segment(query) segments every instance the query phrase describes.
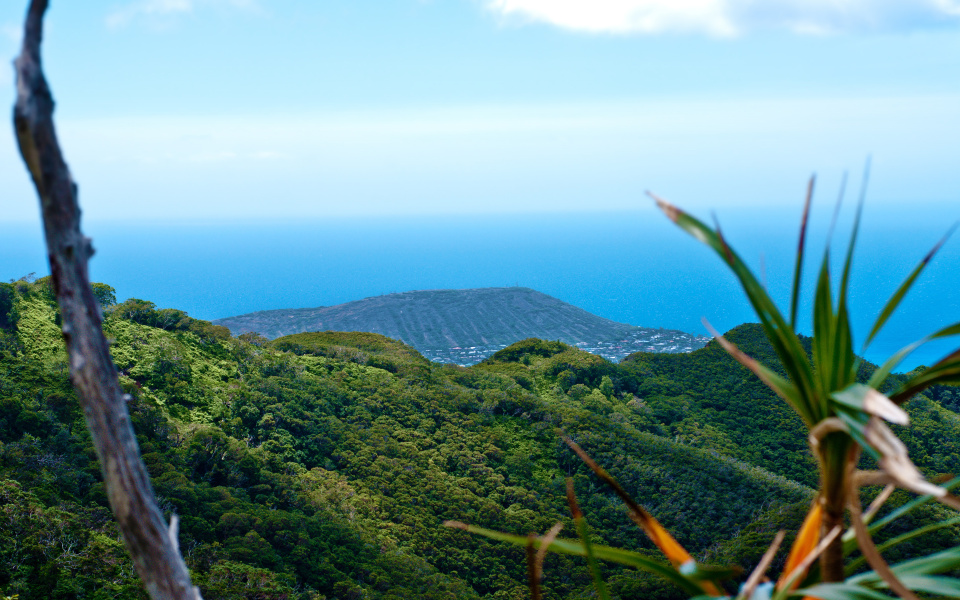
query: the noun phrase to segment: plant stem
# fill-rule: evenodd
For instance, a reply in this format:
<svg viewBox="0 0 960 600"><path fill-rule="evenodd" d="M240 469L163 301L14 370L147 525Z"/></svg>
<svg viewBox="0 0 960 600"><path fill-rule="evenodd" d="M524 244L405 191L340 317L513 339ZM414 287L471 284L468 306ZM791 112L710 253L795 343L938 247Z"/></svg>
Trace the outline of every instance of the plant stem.
<svg viewBox="0 0 960 600"><path fill-rule="evenodd" d="M835 527L844 527L844 517L852 473L859 455L858 448L848 434L841 432L827 434L821 441L819 447L821 471L821 492L824 504L823 533L829 532ZM826 548L820 559L822 578L822 582L839 582L844 580L843 555L843 542L841 536L836 536Z"/></svg>

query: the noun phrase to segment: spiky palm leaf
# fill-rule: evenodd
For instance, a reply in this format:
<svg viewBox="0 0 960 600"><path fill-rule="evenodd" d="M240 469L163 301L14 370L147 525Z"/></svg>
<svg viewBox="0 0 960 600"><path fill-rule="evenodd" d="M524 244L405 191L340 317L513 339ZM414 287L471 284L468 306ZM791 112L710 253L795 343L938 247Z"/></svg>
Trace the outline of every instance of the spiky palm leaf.
<svg viewBox="0 0 960 600"><path fill-rule="evenodd" d="M872 600L889 598L889 591L909 600L916 599L915 592L960 599L960 580L941 574L960 569L960 547L891 565L886 564L880 552L930 531L960 523L960 516L916 529L875 546L871 536L890 523L934 499L960 510L960 500L947 491L960 484L960 477L941 487L925 480L907 456L905 447L883 420L906 426L910 418L899 405L933 384L960 383L960 348L931 366L907 378L889 397L881 391L893 371L914 349L931 340L960 335L960 323L943 328L902 349L882 364L865 385L856 381L861 359L855 354L847 298L852 262L864 202L861 195L835 298L829 244L821 260L814 293L811 353L807 354L796 330L808 219L814 183L811 179L803 212L791 294L790 319L786 320L759 281L723 237L719 227L712 228L662 199L650 194L671 221L714 250L738 279L784 369L786 378L745 354L705 323L725 351L757 376L797 412L809 428L811 446L821 469L821 487L789 554L787 564L777 583L760 583L784 534L780 532L736 598L740 600L784 600L791 598L834 600ZM637 553L590 543L588 526L569 487L568 496L580 541L555 540L556 529L543 538L515 536L452 522L446 524L527 548L532 582L540 576L532 550L557 552L585 556L599 596L608 596L596 560L616 562L659 575L699 600L724 596L718 583L735 575L736 570L701 565L605 471L568 437L564 440L627 507L629 516L666 555L670 563L657 562ZM947 237L943 238L917 265L884 306L867 336L862 350L877 336ZM895 485L922 495L870 525L872 519ZM859 486L877 483L889 484L865 513L860 509ZM877 472L855 471L861 450L873 455L881 469ZM863 556L849 563L845 574L843 560L859 547ZM849 514L852 525L842 536L844 513ZM873 570L849 577L866 562ZM530 583L535 598L539 595L538 584ZM812 565L819 558L819 570Z"/></svg>

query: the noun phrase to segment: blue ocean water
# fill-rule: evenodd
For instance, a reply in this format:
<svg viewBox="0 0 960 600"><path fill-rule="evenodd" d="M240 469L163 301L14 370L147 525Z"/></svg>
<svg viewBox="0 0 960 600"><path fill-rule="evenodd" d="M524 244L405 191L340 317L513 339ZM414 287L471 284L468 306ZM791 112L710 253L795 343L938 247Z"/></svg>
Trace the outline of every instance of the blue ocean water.
<svg viewBox="0 0 960 600"><path fill-rule="evenodd" d="M184 310L196 318L212 319L266 309L325 306L396 291L518 285L536 289L604 317L630 324L705 333L702 317L722 332L755 318L737 283L716 255L650 208L626 213L372 218L298 222L144 223L92 223L83 225L98 251L91 264L92 278L115 286L119 298L137 297ZM850 295L856 335L861 341L887 298L950 225L905 211L872 214L867 210L857 246ZM925 334L960 318L960 242L957 238L943 248L866 355L874 363ZM731 209L719 214L726 238L758 273L764 271L769 291L783 308L787 306L800 209ZM0 278L7 280L30 272L47 273L38 225L0 225ZM814 214L809 241L810 256L804 276L806 299L812 295L813 280L830 221L830 210ZM950 346L940 343L921 348L904 363L904 369L935 362ZM842 256L850 230L848 216L839 223L834 236L835 264ZM809 301L801 305L801 329L809 331Z"/></svg>

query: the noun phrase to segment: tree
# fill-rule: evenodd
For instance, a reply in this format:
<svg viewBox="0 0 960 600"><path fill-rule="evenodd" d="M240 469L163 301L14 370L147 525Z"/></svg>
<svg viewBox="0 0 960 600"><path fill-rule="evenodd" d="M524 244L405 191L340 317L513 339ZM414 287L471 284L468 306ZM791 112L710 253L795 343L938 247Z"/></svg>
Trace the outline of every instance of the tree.
<svg viewBox="0 0 960 600"><path fill-rule="evenodd" d="M62 314L62 330L69 357L71 381L77 390L100 463L109 501L128 551L149 595L155 599L199 599L199 592L193 586L178 547L176 519L168 527L161 514L136 442L126 404L102 329L101 300L110 300L110 294L102 288L95 292L89 281L87 261L93 253L92 241L81 233L77 189L59 146L53 120L54 101L42 70L40 50L44 15L48 5L48 0L31 0L25 22L22 49L15 62L17 98L14 110L14 125L19 148L40 200L54 292Z"/></svg>
<svg viewBox="0 0 960 600"><path fill-rule="evenodd" d="M609 399L613 395L614 391L614 385L612 380L609 376L605 375L601 378L601 383L599 387L600 392Z"/></svg>
<svg viewBox="0 0 960 600"><path fill-rule="evenodd" d="M92 282L91 287L95 297L102 308L105 308L116 304L116 291L112 286L102 283Z"/></svg>

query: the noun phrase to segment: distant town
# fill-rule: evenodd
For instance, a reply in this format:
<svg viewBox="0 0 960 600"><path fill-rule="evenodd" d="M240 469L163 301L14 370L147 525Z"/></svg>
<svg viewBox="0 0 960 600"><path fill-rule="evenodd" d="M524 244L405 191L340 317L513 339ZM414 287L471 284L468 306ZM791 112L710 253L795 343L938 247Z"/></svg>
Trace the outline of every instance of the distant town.
<svg viewBox="0 0 960 600"><path fill-rule="evenodd" d="M710 338L673 330L641 328L627 332L622 338L610 341L582 342L570 344L580 349L603 357L613 362L619 362L629 355L638 352L665 353L685 353L704 347ZM508 345L500 345L421 349L421 354L433 362L442 363L452 363L464 366L473 365L487 358Z"/></svg>

